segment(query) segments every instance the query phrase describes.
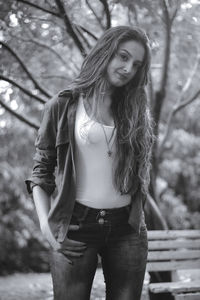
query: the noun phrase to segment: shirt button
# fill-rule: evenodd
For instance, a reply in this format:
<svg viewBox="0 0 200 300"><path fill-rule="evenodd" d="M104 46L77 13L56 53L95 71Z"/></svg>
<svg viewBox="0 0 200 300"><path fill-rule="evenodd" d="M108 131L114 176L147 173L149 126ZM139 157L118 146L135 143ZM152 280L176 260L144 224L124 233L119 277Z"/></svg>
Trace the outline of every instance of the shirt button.
<svg viewBox="0 0 200 300"><path fill-rule="evenodd" d="M98 221L99 224L103 225L104 223L105 222L103 218L100 218Z"/></svg>
<svg viewBox="0 0 200 300"><path fill-rule="evenodd" d="M100 216L104 217L106 214L107 213L103 210L101 211L100 212Z"/></svg>

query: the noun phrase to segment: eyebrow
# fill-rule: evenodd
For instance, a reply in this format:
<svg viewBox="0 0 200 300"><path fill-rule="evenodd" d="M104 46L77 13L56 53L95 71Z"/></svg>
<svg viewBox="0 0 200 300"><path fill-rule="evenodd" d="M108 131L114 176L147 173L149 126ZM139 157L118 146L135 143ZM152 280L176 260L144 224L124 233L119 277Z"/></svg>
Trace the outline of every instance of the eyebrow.
<svg viewBox="0 0 200 300"><path fill-rule="evenodd" d="M119 49L122 51L125 51L128 55L132 57L131 53L128 52L130 51L126 51L128 50L121 48L123 49ZM144 61L136 60L135 62L142 64L143 62Z"/></svg>

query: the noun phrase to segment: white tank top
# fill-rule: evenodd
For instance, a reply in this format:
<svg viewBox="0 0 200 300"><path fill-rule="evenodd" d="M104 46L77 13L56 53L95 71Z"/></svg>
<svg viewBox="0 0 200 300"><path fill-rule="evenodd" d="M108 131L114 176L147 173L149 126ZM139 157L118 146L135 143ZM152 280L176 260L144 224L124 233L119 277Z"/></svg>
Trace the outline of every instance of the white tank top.
<svg viewBox="0 0 200 300"><path fill-rule="evenodd" d="M76 179L76 201L90 207L102 209L103 208L113 208L122 207L130 204L131 199L130 195L123 195L115 188L113 180L113 161L115 149L115 139L116 133L115 130L110 143L111 151L114 153L109 157L107 153L108 149L105 137L106 134L108 141L110 139L114 129L114 126L103 125L91 119L87 114L84 105L82 97L80 96L76 114L75 129L75 157ZM105 132L103 130L102 125L104 128Z"/></svg>

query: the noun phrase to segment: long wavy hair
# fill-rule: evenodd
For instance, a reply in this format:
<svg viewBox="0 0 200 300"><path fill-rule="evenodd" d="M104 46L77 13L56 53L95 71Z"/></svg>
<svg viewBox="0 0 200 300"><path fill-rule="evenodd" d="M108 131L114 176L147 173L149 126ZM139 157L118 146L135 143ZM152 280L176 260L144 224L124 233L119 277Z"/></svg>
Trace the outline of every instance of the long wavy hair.
<svg viewBox="0 0 200 300"><path fill-rule="evenodd" d="M80 73L70 86L73 92L78 94L83 93L86 98L93 97L96 110L98 106L98 101L102 101L108 86L107 76L107 67L109 63L116 54L121 43L132 40L140 43L145 48L145 55L141 66L137 71L132 80L123 86L115 89L111 97L112 98L111 109L115 123L116 129L116 157L114 175L114 181L117 189L123 194L133 194L139 186L146 196L150 179L150 163L151 151L153 140L153 135L152 124L148 106L147 98L145 87L148 81L148 73L150 65L150 52L149 41L144 31L137 27L117 26L107 30L99 40L83 62Z"/></svg>

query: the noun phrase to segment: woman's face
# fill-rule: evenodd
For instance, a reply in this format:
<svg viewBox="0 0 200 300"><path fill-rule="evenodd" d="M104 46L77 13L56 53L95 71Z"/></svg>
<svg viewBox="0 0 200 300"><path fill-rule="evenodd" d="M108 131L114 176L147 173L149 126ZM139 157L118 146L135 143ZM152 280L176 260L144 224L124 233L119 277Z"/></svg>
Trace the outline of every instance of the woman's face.
<svg viewBox="0 0 200 300"><path fill-rule="evenodd" d="M112 86L116 87L120 87L128 83L134 76L138 70L141 66L143 62L145 52L144 48L142 44L136 41L132 40L128 41L127 41L120 44L117 52L113 58L111 60L108 65L107 70L107 75L108 81L111 85Z"/></svg>

